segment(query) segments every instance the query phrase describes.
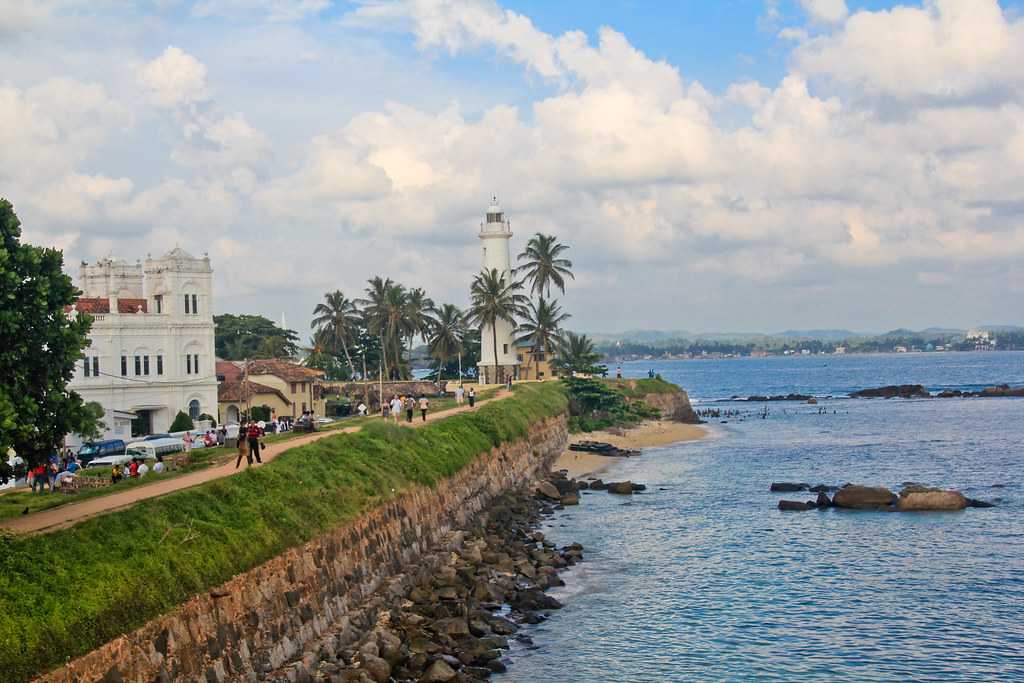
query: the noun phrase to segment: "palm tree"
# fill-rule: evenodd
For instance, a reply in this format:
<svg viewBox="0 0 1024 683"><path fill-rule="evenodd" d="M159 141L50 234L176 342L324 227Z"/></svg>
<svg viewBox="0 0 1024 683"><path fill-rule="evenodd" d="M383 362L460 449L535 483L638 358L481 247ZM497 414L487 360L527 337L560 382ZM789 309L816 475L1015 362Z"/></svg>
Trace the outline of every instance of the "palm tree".
<svg viewBox="0 0 1024 683"><path fill-rule="evenodd" d="M595 364L601 359L601 355L594 350L593 342L584 334L578 335L568 331L563 337L558 346L556 359L554 364L560 371L568 373L577 372L589 374L601 372L602 368Z"/></svg>
<svg viewBox="0 0 1024 683"><path fill-rule="evenodd" d="M413 332L409 337L410 351L411 352L412 341L414 336L419 335L426 344L436 321L435 315L437 310L433 300L428 297L422 288L417 287L408 290L406 302L406 312L407 323Z"/></svg>
<svg viewBox="0 0 1024 683"><path fill-rule="evenodd" d="M498 382L503 381L503 372L498 363L496 325L499 320L506 321L515 329L517 317L523 317L525 311L526 297L518 292L523 288L521 282L505 276L496 269L482 270L474 279L470 292L471 302L469 317L471 324L491 327L495 369Z"/></svg>
<svg viewBox="0 0 1024 683"><path fill-rule="evenodd" d="M531 283L531 294L546 294L550 299L550 288L553 283L563 294L565 290L565 278L574 279L571 261L560 256L570 248L558 242L555 236L536 233L528 242L522 253L518 256L518 260L526 262L517 268L517 272L525 272L525 279Z"/></svg>
<svg viewBox="0 0 1024 683"><path fill-rule="evenodd" d="M443 368L447 361L456 355L461 353L463 341L466 331L464 315L457 307L451 304L444 304L437 312L437 316L431 331L428 346L429 352L438 362L438 384L441 380Z"/></svg>
<svg viewBox="0 0 1024 683"><path fill-rule="evenodd" d="M359 312L354 301L347 298L340 289L325 295L325 302L317 305L313 311L314 317L311 323L311 328L326 332L330 339L333 353L337 357L339 345L344 353L352 378L356 377L356 372L349 350L349 344L357 337L360 320Z"/></svg>
<svg viewBox="0 0 1024 683"><path fill-rule="evenodd" d="M525 313L519 327L523 334L515 340L517 344L527 342L531 345L533 358L535 362L535 378L539 377L540 353L550 354L552 347L557 345L561 339L560 326L572 316L563 312L557 302L546 300L541 296L537 304L530 302L529 308Z"/></svg>
<svg viewBox="0 0 1024 683"><path fill-rule="evenodd" d="M370 334L378 337L380 343L382 368L387 369L390 377L390 367L388 363L387 344L385 339L388 325L387 302L390 291L396 284L389 278L383 278L377 276L368 281L368 286L366 290L366 298L359 301L363 305L366 325Z"/></svg>

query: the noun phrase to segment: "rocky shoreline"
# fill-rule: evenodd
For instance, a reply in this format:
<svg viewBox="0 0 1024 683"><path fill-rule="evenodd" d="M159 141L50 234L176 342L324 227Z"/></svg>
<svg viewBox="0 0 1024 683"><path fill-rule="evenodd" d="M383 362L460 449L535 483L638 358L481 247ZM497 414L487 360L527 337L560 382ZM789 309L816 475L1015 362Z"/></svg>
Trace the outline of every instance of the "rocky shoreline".
<svg viewBox="0 0 1024 683"><path fill-rule="evenodd" d="M805 483L787 482L773 482L770 487L771 492L796 492L805 491L818 494L816 499L805 501L780 500L777 506L780 511L802 511L834 507L856 510L869 510L895 512L956 511L968 508L994 508L994 503L966 497L958 491L929 487L915 482L904 482L898 496L886 487L846 484L840 487L821 484L813 486ZM829 497L831 491L834 495Z"/></svg>
<svg viewBox="0 0 1024 683"><path fill-rule="evenodd" d="M384 683L391 681L421 681L427 683L468 683L487 680L492 674L506 671L505 657L514 640L531 647L532 639L521 632L523 626L542 622L562 605L545 591L564 584L558 573L583 560L583 548L578 543L557 548L537 527L567 505L579 505L578 484L558 473L532 487L504 494L489 507L482 523L456 532L444 551L440 567L410 583L394 582L384 590L385 608L365 636L353 641L346 629L326 636L317 652L309 652L264 679L277 682Z"/></svg>

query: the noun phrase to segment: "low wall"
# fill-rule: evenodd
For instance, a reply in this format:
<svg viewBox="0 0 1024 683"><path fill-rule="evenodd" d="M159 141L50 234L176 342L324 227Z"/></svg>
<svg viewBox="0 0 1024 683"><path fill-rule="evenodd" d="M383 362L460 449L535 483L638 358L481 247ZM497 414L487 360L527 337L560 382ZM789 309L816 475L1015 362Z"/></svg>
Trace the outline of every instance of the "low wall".
<svg viewBox="0 0 1024 683"><path fill-rule="evenodd" d="M372 509L353 521L242 574L166 614L38 679L47 683L72 681L113 683L188 680L214 682L264 679L294 659L315 658L318 651L352 644L373 627L390 591L431 570L451 531L476 519L499 493L530 483L564 450L569 438L564 414L535 423L526 438L493 449L432 488L416 487Z"/></svg>

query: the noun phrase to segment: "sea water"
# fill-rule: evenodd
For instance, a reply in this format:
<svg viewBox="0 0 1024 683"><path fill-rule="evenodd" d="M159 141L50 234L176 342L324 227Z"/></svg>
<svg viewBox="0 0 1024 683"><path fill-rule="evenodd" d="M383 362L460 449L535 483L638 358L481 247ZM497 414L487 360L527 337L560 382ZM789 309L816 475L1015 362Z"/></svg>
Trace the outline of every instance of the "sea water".
<svg viewBox="0 0 1024 683"><path fill-rule="evenodd" d="M705 440L646 450L642 457L620 461L601 475L605 479L645 482L648 491L628 498L595 491L584 496L581 507L560 513L545 531L558 543L582 542L587 560L563 575L568 585L554 593L566 605L542 625L528 628L535 647L515 646L503 681L1024 681L1024 399L842 399L852 390L896 383L920 383L931 389L973 389L998 383L1024 385L1024 352L745 359L623 364L625 377L643 377L651 369L689 390L696 407L741 411L742 416L709 420L710 436ZM842 484L848 482L897 487L906 480L959 489L970 497L996 502L997 507L950 513L890 513L835 510L779 512L779 498L802 500L814 495L769 493L772 481ZM756 404L727 400L731 397L794 392L826 397L817 404L787 403Z"/></svg>

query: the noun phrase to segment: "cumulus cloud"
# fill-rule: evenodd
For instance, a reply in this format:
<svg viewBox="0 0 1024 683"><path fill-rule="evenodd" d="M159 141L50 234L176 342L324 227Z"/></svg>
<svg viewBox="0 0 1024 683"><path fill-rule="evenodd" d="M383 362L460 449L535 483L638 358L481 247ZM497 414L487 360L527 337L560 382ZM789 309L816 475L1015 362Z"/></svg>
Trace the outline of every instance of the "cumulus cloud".
<svg viewBox="0 0 1024 683"><path fill-rule="evenodd" d="M356 291L366 277L380 272L429 287L438 298L464 302L466 280L479 261L474 229L492 192L501 195L519 241L534 231L554 232L571 245L579 273L568 301L578 325L604 328L611 282L677 303L673 315L707 315L715 291L728 292L727 310L756 316L789 315L794 306L755 305L758 296L844 302L882 274L887 283L942 285L951 271L971 296L1020 286L1024 239L1024 40L1020 20L1005 14L994 0L961 3L941 0L849 15L844 2L802 1L811 23L791 34L789 72L773 83L744 79L713 93L674 64L650 57L614 28L549 35L524 16L488 0L364 0L342 20L348 31L407 31L421 50L472 59L489 52L523 67L523 98L470 107L458 98L438 105L407 91L390 93L387 104L338 113L324 128L298 131L287 143L260 130L268 109L291 105L263 92L262 83L225 86L234 73L210 53L175 47L141 58L132 78L144 105L130 112L102 85L70 79L51 79L26 88L0 87L0 151L0 179L17 178L38 215L60 226L47 234L77 253L92 254L111 245L143 251L176 242L208 245L233 303L289 292L288 319L301 320L321 291L337 286ZM161 166L137 177L106 169L100 151L118 148L118 132L139 119L156 121L167 150ZM248 15L252 3L204 3L196 10L225 18ZM344 87L304 71L312 104L323 89ZM663 312L637 303L622 310L649 317ZM310 40L310 48L329 58L329 49ZM4 178L4 168L30 169Z"/></svg>

